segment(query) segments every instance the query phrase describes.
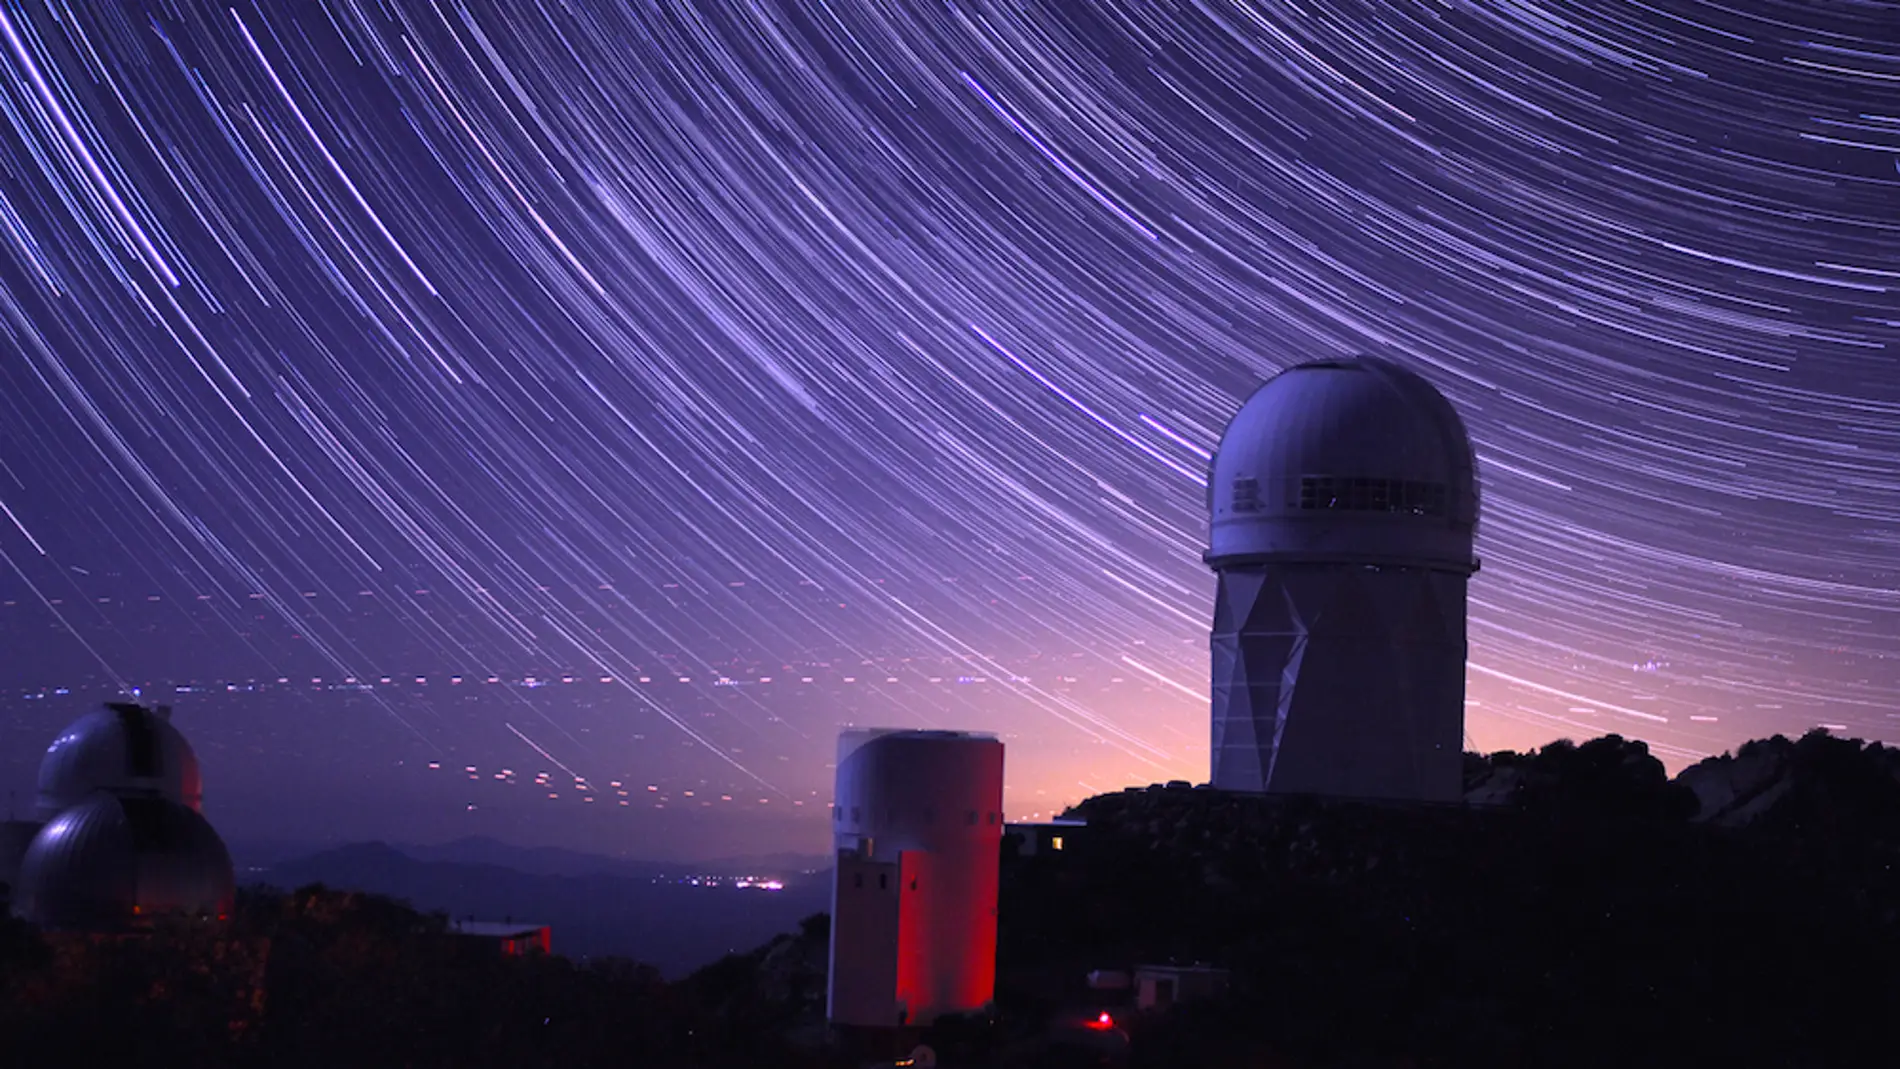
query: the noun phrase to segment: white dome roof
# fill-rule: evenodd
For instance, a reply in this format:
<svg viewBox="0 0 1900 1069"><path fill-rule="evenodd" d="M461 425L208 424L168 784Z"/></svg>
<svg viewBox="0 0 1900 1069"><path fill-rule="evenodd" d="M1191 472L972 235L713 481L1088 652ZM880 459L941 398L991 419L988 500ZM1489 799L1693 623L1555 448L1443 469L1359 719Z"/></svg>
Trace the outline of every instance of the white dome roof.
<svg viewBox="0 0 1900 1069"><path fill-rule="evenodd" d="M1423 377L1387 360L1366 356L1296 365L1271 378L1247 400L1229 424L1209 468L1210 544L1205 557L1214 566L1267 561L1359 562L1472 570L1478 498L1473 451L1464 425L1450 403Z"/></svg>
<svg viewBox="0 0 1900 1069"><path fill-rule="evenodd" d="M14 901L16 911L30 922L55 930L116 931L139 927L164 914L221 918L229 912L234 896L234 868L224 843L201 815L180 803L156 796L124 797L98 791L48 822L33 839L21 863Z"/></svg>
<svg viewBox="0 0 1900 1069"><path fill-rule="evenodd" d="M189 744L165 716L133 703L112 703L70 724L49 746L39 770L37 813L45 821L100 790L122 795L163 797L198 811L202 809L202 786L198 762Z"/></svg>

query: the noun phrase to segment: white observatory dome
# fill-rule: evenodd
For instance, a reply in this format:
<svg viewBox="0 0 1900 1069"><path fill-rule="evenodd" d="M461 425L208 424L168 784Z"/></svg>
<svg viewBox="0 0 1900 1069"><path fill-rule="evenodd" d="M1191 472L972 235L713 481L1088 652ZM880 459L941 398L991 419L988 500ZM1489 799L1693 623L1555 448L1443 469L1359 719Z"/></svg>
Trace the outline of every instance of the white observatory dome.
<svg viewBox="0 0 1900 1069"><path fill-rule="evenodd" d="M164 714L133 703L112 703L70 724L49 746L39 769L37 809L39 819L48 820L100 790L122 795L159 797L180 803L195 811L202 810L202 786L198 762L189 744Z"/></svg>
<svg viewBox="0 0 1900 1069"><path fill-rule="evenodd" d="M1215 567L1271 562L1362 563L1472 571L1478 503L1473 450L1463 423L1449 402L1422 376L1381 358L1363 356L1305 363L1287 369L1261 386L1230 421L1209 468L1210 545L1204 559Z"/></svg>
<svg viewBox="0 0 1900 1069"><path fill-rule="evenodd" d="M234 893L234 865L220 837L198 812L172 800L153 796L128 798L99 791L54 818L36 834L22 861L14 899L16 912L42 927L58 930L117 931L139 928L165 915L220 918L229 913Z"/></svg>

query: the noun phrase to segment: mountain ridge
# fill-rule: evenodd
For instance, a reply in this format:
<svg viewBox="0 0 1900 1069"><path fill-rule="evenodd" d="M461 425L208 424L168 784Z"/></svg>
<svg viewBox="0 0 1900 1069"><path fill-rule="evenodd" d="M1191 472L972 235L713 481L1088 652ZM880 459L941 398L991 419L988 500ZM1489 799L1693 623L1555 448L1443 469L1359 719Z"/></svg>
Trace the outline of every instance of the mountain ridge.
<svg viewBox="0 0 1900 1069"><path fill-rule="evenodd" d="M696 885L667 878L699 869L668 866L673 872L531 872L492 862L418 858L406 848L375 840L333 847L263 868L254 881L286 891L314 884L384 895L405 901L419 910L482 920L513 920L550 926L555 951L574 957L627 957L655 967L665 976L677 977L730 953L746 950L796 928L800 919L828 906L829 884L822 874L789 873L779 890L740 886L726 880ZM549 861L549 854L526 849L522 855Z"/></svg>

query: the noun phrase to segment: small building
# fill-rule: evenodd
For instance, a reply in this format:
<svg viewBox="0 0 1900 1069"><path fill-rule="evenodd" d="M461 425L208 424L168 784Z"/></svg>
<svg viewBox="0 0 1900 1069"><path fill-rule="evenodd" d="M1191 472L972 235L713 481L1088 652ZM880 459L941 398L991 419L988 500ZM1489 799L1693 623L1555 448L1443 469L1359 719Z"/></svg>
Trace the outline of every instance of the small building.
<svg viewBox="0 0 1900 1069"><path fill-rule="evenodd" d="M1133 980L1137 1008L1144 1011L1165 1011L1177 1003L1197 1001L1218 997L1227 991L1229 971L1200 964L1188 965L1146 965L1135 968Z"/></svg>
<svg viewBox="0 0 1900 1069"><path fill-rule="evenodd" d="M490 945L502 957L519 957L536 953L545 954L551 953L551 926L512 922L488 922L469 920L451 921L450 931L471 941Z"/></svg>
<svg viewBox="0 0 1900 1069"><path fill-rule="evenodd" d="M1084 820L1058 818L1043 822L1028 822L1010 823L1005 826L1005 835L1018 837L1017 856L1025 857L1046 855L1072 849L1077 837L1083 833L1087 826Z"/></svg>

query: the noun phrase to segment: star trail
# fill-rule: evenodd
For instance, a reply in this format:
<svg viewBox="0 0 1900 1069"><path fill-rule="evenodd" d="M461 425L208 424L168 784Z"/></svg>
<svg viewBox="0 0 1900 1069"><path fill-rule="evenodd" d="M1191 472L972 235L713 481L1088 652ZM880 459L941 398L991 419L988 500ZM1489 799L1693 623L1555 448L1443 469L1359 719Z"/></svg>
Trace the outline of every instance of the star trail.
<svg viewBox="0 0 1900 1069"><path fill-rule="evenodd" d="M1674 765L1757 736L1829 724L1865 738L1895 738L1900 689L1900 5L1839 2L859 4L309 2L229 5L4 0L0 13L0 592L10 688L426 674L585 676L605 725L717 757L727 795L781 804L822 777L841 712L773 705L798 672L890 695L876 719L938 725L961 714L939 696L965 676L1006 698L1014 793L1206 776L1205 465L1221 427L1255 383L1295 361L1377 349L1420 368L1460 407L1476 440L1485 501L1472 597L1469 736L1485 750L1616 731L1646 739ZM520 742L490 761L451 757L470 726L391 699L384 710L448 769L528 763L578 782L648 782L637 757L518 687L480 716ZM739 682L714 715L685 711L642 675Z"/></svg>

